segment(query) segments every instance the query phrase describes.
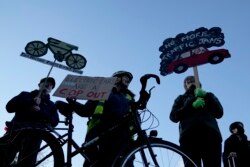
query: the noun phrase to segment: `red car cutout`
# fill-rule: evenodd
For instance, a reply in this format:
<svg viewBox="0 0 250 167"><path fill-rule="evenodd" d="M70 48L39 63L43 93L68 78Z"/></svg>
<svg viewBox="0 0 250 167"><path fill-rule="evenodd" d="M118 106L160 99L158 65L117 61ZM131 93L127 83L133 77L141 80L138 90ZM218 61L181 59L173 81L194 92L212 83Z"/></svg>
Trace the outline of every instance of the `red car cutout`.
<svg viewBox="0 0 250 167"><path fill-rule="evenodd" d="M212 50L210 51L202 47L200 47L194 50L181 54L179 58L166 65L166 69L165 73L168 74L174 72L179 74L184 72L190 67L192 67L208 63L215 64L221 63L224 59L224 58L228 58L231 57L231 56L228 50L224 49Z"/></svg>

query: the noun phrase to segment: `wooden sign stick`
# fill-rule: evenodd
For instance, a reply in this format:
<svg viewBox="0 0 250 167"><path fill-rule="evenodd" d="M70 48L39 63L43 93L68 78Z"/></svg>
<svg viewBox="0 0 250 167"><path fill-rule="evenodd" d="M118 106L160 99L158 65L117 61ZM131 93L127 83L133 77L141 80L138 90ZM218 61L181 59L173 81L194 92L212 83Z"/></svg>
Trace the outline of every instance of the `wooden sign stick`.
<svg viewBox="0 0 250 167"><path fill-rule="evenodd" d="M56 61L56 59L54 59L54 62L51 67L48 73L44 83L42 86L42 88L41 88L37 97L39 97L40 99L42 92L46 85L48 77L49 77L52 70Z"/></svg>
<svg viewBox="0 0 250 167"><path fill-rule="evenodd" d="M195 80L195 82L196 88L200 88L200 84L198 72L197 66L194 66L193 69Z"/></svg>

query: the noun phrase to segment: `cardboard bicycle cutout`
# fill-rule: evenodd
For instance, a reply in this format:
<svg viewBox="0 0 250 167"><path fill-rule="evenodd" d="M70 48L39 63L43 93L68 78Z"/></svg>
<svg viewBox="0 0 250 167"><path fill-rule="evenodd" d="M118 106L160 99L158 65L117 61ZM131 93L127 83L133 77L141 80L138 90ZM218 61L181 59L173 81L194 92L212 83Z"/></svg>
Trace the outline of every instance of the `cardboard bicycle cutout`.
<svg viewBox="0 0 250 167"><path fill-rule="evenodd" d="M193 67L196 85L199 88L199 79L197 66L209 63L212 64L217 64L222 62L226 58L230 58L231 56L228 50L226 49L209 50L207 49L214 46L219 47L225 44L224 35L219 27L213 27L209 29L202 27L192 31L185 34L183 33L178 34L175 38L168 38L163 41L163 45L158 48L161 53L160 57L161 59L160 68L160 72L162 76L168 75L174 72L178 74L185 72L188 68Z"/></svg>
<svg viewBox="0 0 250 167"><path fill-rule="evenodd" d="M72 50L78 50L78 47L74 45L55 39L50 37L47 44L41 41L32 41L28 43L25 47L25 52L27 53L21 53L21 56L35 60L45 64L52 65L53 67L57 67L66 70L77 73L82 74L81 68L82 70L86 65L87 61L84 56L72 52ZM54 57L54 62L53 62L40 58L41 57L47 54L48 50L49 50L53 53ZM56 61L61 62L65 61L67 66L60 64L61 63L56 63Z"/></svg>
<svg viewBox="0 0 250 167"><path fill-rule="evenodd" d="M66 70L82 74L82 71L79 70L83 69L86 65L87 61L82 55L78 54L72 53L72 50L78 50L78 47L74 45L55 39L50 37L49 39L48 37L48 43L46 44L41 41L32 41L28 43L25 47L25 53L22 52L20 56L21 56L32 59L33 60L38 61L45 64L51 65L51 67L47 75L47 78L48 78L54 66L55 67L56 67ZM52 62L48 60L40 58L41 57L47 54L48 50L49 50L53 53L54 57L54 61ZM56 63L56 61L62 62L65 61L67 66L63 65L59 63ZM40 90L38 97L42 94ZM47 82L47 79L46 80L45 82Z"/></svg>

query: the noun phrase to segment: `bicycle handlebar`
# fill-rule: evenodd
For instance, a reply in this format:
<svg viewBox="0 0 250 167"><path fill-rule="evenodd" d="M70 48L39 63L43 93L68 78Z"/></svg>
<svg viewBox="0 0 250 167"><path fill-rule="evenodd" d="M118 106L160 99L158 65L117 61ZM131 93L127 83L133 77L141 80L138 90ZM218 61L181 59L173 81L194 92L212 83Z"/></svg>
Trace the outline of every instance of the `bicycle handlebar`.
<svg viewBox="0 0 250 167"><path fill-rule="evenodd" d="M149 94L146 90L147 83L148 79L153 78L155 78L157 83L160 84L160 80L159 76L158 76L154 74L146 74L140 78L140 81L142 86L140 92L140 97L137 103L138 104L137 107L139 109L145 109L148 101L150 97L151 91L154 87L149 90Z"/></svg>
<svg viewBox="0 0 250 167"><path fill-rule="evenodd" d="M140 81L142 86L141 91L146 91L145 88L146 90L147 80L151 78L155 78L157 83L160 84L160 80L159 76L158 76L154 74L146 74L140 78Z"/></svg>

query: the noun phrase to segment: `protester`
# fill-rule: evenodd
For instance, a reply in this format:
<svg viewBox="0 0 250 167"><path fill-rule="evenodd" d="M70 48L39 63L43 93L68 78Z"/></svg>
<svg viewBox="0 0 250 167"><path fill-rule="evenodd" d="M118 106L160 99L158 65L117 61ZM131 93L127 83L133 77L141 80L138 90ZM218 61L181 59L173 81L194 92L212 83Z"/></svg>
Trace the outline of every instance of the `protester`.
<svg viewBox="0 0 250 167"><path fill-rule="evenodd" d="M13 128L23 128L19 126L30 124L36 124L38 123L50 125L53 127L57 126L58 122L59 122L59 118L55 104L50 99L50 93L55 86L55 82L54 78L50 77L45 78L41 79L38 85L40 90L34 90L29 92L23 91L18 95L14 97L7 103L6 107L7 113L15 113L15 114L12 120L6 122L7 130L6 134L2 138L1 142L8 136L16 134ZM39 139L34 136L26 134L22 140L16 141L12 144L10 149L6 152L0 154L1 157L7 157L5 163L1 158L0 165L1 167L6 165L7 167L12 162L18 152L18 157L17 161L30 154L34 150L39 148L41 143L41 139ZM33 166L36 160L37 154L24 161L21 166L27 167Z"/></svg>
<svg viewBox="0 0 250 167"><path fill-rule="evenodd" d="M116 82L108 99L104 101L105 100L96 101L88 100L84 105L77 102L70 98L67 98L69 104L74 110L77 114L83 117L89 117L88 126L85 142L87 142L98 136L100 137L102 133L107 131L108 128L112 127L123 120L124 115L128 114L131 110L131 105L136 106L140 106L139 101L143 102L149 100L149 94L146 92L140 94L140 99L136 103L134 98L135 96L128 88L130 83L133 79L133 75L129 72L125 71L117 71L111 76L117 78ZM132 134L132 129L130 124L126 124L114 132L111 133L104 137L102 137L100 142L96 145L92 147L87 148L87 154L90 155L91 162L95 162L95 167L99 167L110 166L121 149L122 150L128 143L133 141ZM57 102L59 108L63 109L68 108L63 106L62 102ZM85 162L83 166L87 167L94 164L89 164Z"/></svg>
<svg viewBox="0 0 250 167"><path fill-rule="evenodd" d="M245 136L244 124L241 122L237 121L232 123L229 128L231 134L224 142L224 146L223 159L224 167L250 167L250 150L248 140L246 134Z"/></svg>
<svg viewBox="0 0 250 167"><path fill-rule="evenodd" d="M201 84L196 88L195 81L195 76L189 76L184 79L184 83L185 93L177 97L174 102L170 115L170 120L175 123L179 123L179 130L180 136L179 138L180 146L187 155L196 163L198 167L221 167L222 141L222 137L216 119L223 117L223 108L216 96L212 92L207 92L200 88ZM184 166L188 167L189 163Z"/></svg>

